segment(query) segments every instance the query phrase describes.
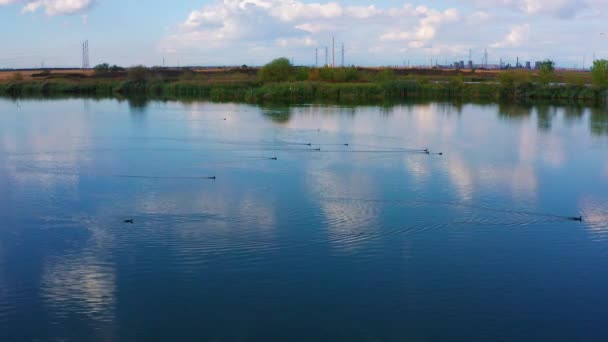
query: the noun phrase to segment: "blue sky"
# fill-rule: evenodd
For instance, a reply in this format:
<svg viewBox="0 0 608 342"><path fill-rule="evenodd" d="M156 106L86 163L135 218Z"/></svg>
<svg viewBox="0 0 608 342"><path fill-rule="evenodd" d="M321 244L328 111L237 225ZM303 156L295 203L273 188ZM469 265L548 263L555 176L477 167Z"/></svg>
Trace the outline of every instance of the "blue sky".
<svg viewBox="0 0 608 342"><path fill-rule="evenodd" d="M165 60L167 65L258 65L278 56L290 57L297 64L315 64L315 48L319 48L319 61L324 62L324 47L330 45L332 36L336 36L336 45L345 44L346 64L375 65L429 64L432 58L442 63L468 59L469 49L473 50L473 60L480 62L484 49L488 50L490 63L498 63L500 58L513 63L518 56L522 60L555 59L560 66L590 65L594 52L597 58L608 58L608 38L599 35L608 29L608 0L499 0L381 1L229 0L147 0L0 0L0 19L4 32L0 57L0 68L29 67L41 65L63 67L80 65L80 41L89 39L91 64L105 62L127 66L138 64L159 65ZM340 64L340 55L337 51L335 63Z"/></svg>

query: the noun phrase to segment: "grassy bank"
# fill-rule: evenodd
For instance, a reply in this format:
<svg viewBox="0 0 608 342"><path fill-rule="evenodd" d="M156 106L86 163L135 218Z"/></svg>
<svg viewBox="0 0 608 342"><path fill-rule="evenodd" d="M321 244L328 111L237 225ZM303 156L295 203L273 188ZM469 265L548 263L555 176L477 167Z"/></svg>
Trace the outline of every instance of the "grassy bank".
<svg viewBox="0 0 608 342"><path fill-rule="evenodd" d="M307 81L268 83L254 82L206 83L191 81L98 81L75 82L68 80L30 80L0 83L0 93L6 96L51 95L134 96L145 96L191 97L221 101L234 101L254 103L269 101L284 101L297 103L315 101L359 102L401 100L411 98L425 98L498 101L507 99L522 100L534 99L547 100L559 99L591 101L606 101L606 91L597 90L584 85L545 85L529 83L508 86L492 82L480 83L446 82L438 83L413 80L396 80L373 82L346 82L340 83Z"/></svg>
<svg viewBox="0 0 608 342"><path fill-rule="evenodd" d="M254 103L269 102L347 102L354 103L399 101L416 98L464 101L545 100L570 100L590 102L605 102L607 97L607 79L591 86L591 74L577 73L555 73L552 68L546 73L526 70L494 71L459 70L364 68L349 67L345 68L313 68L292 66L287 59L277 59L260 69L248 67L198 70L191 69L151 68L140 66L125 69L105 64L97 66L95 70L45 71L38 72L5 74L0 81L0 94L7 96L46 96L69 95L143 97L193 98L220 101L233 101ZM605 74L608 78L608 61Z"/></svg>

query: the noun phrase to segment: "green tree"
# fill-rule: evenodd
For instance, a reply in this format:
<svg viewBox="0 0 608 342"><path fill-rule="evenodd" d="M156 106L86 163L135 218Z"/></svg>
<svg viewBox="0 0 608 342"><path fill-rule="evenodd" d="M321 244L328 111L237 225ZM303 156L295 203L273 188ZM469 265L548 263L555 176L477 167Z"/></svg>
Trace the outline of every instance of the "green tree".
<svg viewBox="0 0 608 342"><path fill-rule="evenodd" d="M539 70L538 79L539 83L544 84L548 84L554 81L555 79L555 64L552 60L546 60L542 62L541 61Z"/></svg>
<svg viewBox="0 0 608 342"><path fill-rule="evenodd" d="M294 73L295 69L287 58L278 58L267 64L261 68L258 75L260 80L263 82L282 82L287 81L291 79Z"/></svg>
<svg viewBox="0 0 608 342"><path fill-rule="evenodd" d="M102 74L109 73L110 71L110 65L107 63L97 64L93 69L95 74Z"/></svg>
<svg viewBox="0 0 608 342"><path fill-rule="evenodd" d="M110 67L110 72L114 73L123 71L126 70L122 67L116 66L118 65L112 65L114 66Z"/></svg>
<svg viewBox="0 0 608 342"><path fill-rule="evenodd" d="M608 88L608 60L603 59L594 61L593 67L591 68L591 72L592 84L597 88Z"/></svg>

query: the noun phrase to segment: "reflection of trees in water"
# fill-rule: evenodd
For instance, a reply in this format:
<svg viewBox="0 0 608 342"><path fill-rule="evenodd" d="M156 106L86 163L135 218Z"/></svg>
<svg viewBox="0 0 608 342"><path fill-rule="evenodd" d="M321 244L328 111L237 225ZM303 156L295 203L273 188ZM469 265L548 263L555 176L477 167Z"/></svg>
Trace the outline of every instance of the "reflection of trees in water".
<svg viewBox="0 0 608 342"><path fill-rule="evenodd" d="M287 106L266 106L261 108L264 117L269 119L273 122L282 124L290 121L292 114L291 109Z"/></svg>
<svg viewBox="0 0 608 342"><path fill-rule="evenodd" d="M499 117L512 120L517 118L517 120L529 117L531 115L533 106L528 104L510 103L499 103L498 112Z"/></svg>
<svg viewBox="0 0 608 342"><path fill-rule="evenodd" d="M590 126L590 130L593 135L604 136L608 136L608 109L603 107L592 107L590 110L590 116L589 120Z"/></svg>
<svg viewBox="0 0 608 342"><path fill-rule="evenodd" d="M139 96L135 97L130 97L127 99L129 106L130 109L132 113L138 113L136 114L144 113L150 101L150 99L144 96Z"/></svg>
<svg viewBox="0 0 608 342"><path fill-rule="evenodd" d="M556 107L544 104L536 105L537 119L537 124L538 130L543 131L549 131L551 128L553 119L556 115Z"/></svg>
<svg viewBox="0 0 608 342"><path fill-rule="evenodd" d="M569 125L578 122L580 122L583 118L585 111L585 107L582 106L574 103L568 105L564 107L564 119L565 123Z"/></svg>
<svg viewBox="0 0 608 342"><path fill-rule="evenodd" d="M437 111L445 115L449 115L455 112L459 115L462 113L463 105L461 102L439 102L441 103L437 103Z"/></svg>

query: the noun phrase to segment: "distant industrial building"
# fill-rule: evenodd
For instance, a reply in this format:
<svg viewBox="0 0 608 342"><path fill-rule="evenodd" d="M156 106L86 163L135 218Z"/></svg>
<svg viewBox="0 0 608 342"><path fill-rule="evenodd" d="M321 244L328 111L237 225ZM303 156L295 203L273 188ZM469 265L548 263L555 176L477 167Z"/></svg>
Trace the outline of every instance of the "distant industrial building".
<svg viewBox="0 0 608 342"><path fill-rule="evenodd" d="M453 65L454 69L464 69L465 65L464 61L455 61Z"/></svg>

